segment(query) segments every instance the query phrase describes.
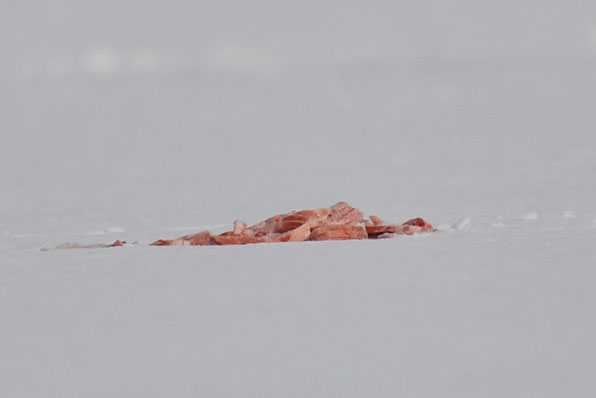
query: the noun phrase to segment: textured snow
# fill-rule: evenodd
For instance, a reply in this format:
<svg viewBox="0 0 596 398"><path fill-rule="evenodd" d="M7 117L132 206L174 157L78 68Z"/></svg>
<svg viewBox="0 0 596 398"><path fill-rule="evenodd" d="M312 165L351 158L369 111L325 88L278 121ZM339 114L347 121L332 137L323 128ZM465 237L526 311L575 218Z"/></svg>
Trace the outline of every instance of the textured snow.
<svg viewBox="0 0 596 398"><path fill-rule="evenodd" d="M539 2L447 2L299 3L283 6L273 3L106 2L7 3L0 6L0 137L0 253L0 396L47 397L165 396L188 397L416 397L589 396L596 388L593 370L596 366L596 183L596 99L595 5ZM440 232L373 241L317 242L220 247L150 247L149 242L207 229L224 232L238 218L252 224L279 212L330 205L341 200L393 223L420 216L439 226ZM43 252L39 249L67 242L112 242L119 238L132 244L116 248Z"/></svg>
<svg viewBox="0 0 596 398"><path fill-rule="evenodd" d="M522 220L528 221L537 220L539 217L537 213L538 212L532 211L520 216L521 221Z"/></svg>
<svg viewBox="0 0 596 398"><path fill-rule="evenodd" d="M469 228L471 227L472 223L471 219L468 217L467 217L456 223L455 228L455 229L459 230Z"/></svg>

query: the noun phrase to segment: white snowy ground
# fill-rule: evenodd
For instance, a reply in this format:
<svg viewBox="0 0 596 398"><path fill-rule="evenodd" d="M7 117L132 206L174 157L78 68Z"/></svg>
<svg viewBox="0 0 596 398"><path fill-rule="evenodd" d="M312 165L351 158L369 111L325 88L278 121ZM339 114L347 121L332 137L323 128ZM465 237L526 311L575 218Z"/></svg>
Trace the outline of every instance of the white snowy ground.
<svg viewBox="0 0 596 398"><path fill-rule="evenodd" d="M476 6L476 2L336 4L324 8L320 3L230 5L108 1L86 4L0 5L0 43L5 50L0 68L0 396L45 397L415 397L590 396L596 389L596 40L595 7L510 1ZM440 226L442 232L387 240L258 245L237 247L149 247L149 241L207 229L224 230L238 217L250 223L287 210L327 206L340 199L395 223L419 215ZM140 245L109 249L43 252L39 249L65 242L111 242L119 238Z"/></svg>

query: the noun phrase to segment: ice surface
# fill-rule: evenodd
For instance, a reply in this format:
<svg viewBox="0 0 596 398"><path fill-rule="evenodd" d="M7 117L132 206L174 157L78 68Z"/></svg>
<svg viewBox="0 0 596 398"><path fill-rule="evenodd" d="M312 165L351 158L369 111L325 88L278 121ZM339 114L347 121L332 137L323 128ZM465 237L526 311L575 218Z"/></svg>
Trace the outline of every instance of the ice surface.
<svg viewBox="0 0 596 398"><path fill-rule="evenodd" d="M467 218L464 218L460 221L456 223L455 228L457 230L466 229L471 227L472 223L471 219L469 217L465 217Z"/></svg>
<svg viewBox="0 0 596 398"><path fill-rule="evenodd" d="M49 397L161 396L324 397L417 397L588 396L595 391L596 217L596 101L595 4L496 1L490 4L469 2L278 3L270 2L106 2L4 2L0 7L0 168L0 353L0 396ZM420 216L441 227L438 233L377 241L276 244L239 247L148 247L149 242L205 229L227 229L238 217L250 224L280 212L331 205L340 199L393 223ZM109 249L39 252L40 248L67 242L112 242L117 238L141 244Z"/></svg>
<svg viewBox="0 0 596 398"><path fill-rule="evenodd" d="M538 212L532 211L520 216L521 221L522 220L528 221L537 220L539 217L537 213Z"/></svg>

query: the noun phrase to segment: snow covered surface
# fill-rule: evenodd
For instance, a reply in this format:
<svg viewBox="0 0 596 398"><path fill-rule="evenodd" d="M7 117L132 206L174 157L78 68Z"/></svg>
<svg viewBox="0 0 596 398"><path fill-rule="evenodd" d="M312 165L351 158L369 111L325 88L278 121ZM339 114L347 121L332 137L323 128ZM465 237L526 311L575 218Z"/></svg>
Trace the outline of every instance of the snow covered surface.
<svg viewBox="0 0 596 398"><path fill-rule="evenodd" d="M404 4L397 2L326 4L302 2L291 5L226 3L105 2L27 6L17 2L0 6L0 136L0 253L0 395L33 397L180 396L306 397L587 396L594 392L596 360L596 94L596 6L532 2ZM147 243L204 229L225 230L238 217L250 223L287 210L326 206L341 200L394 223L420 215L441 228L437 233L378 241L323 242L225 247L148 247ZM121 248L43 252L39 249L65 242L111 242L117 238L140 244Z"/></svg>

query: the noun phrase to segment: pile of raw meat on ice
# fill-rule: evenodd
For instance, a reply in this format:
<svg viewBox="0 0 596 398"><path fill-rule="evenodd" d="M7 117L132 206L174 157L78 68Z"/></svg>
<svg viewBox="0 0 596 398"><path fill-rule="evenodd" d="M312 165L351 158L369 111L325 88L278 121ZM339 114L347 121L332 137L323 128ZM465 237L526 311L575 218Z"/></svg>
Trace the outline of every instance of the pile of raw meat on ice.
<svg viewBox="0 0 596 398"><path fill-rule="evenodd" d="M421 218L413 218L399 225L385 223L375 215L365 220L363 213L344 202L340 202L330 207L311 210L294 211L289 213L274 216L250 227L242 221L235 221L233 230L216 235L206 231L173 239L160 239L151 244L158 246L236 245L253 243L286 242L361 239L374 239L391 237L398 234L411 234L422 232L435 231L432 225ZM57 249L75 248L108 247L122 246L124 242L118 240L111 244L82 245L74 243L68 243L58 246Z"/></svg>

